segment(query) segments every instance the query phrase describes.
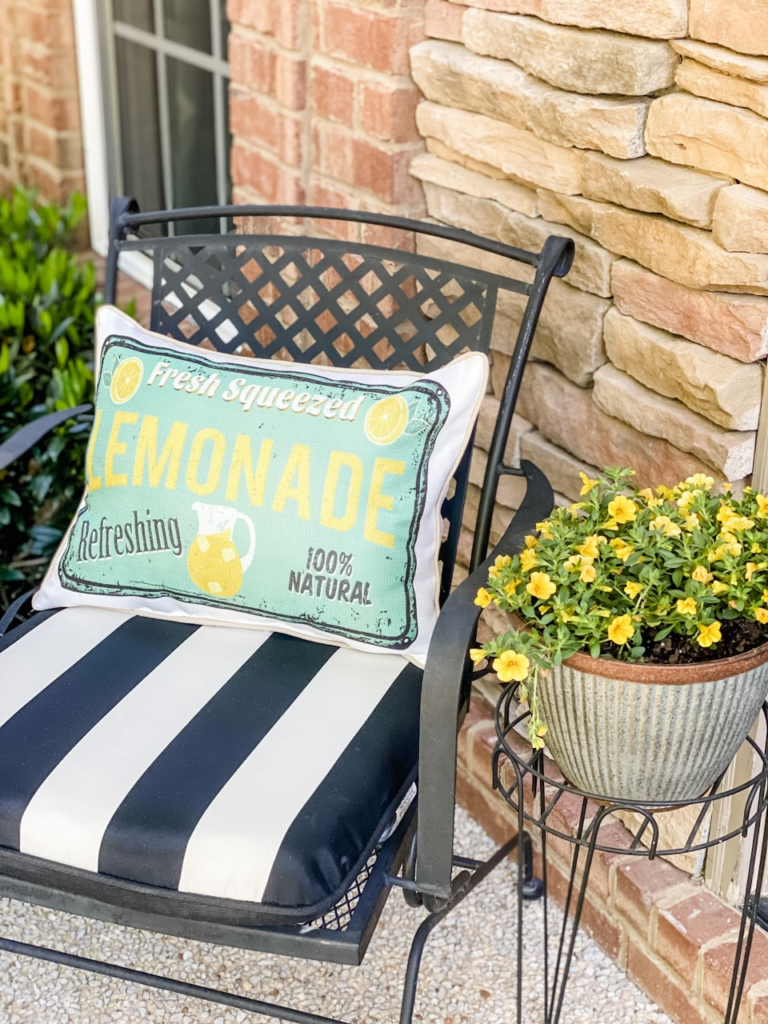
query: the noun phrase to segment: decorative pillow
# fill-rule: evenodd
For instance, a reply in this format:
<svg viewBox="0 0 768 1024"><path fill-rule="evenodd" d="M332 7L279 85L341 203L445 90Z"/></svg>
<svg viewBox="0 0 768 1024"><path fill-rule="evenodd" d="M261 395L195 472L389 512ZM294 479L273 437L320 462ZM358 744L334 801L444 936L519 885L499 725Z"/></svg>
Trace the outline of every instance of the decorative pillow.
<svg viewBox="0 0 768 1024"><path fill-rule="evenodd" d="M102 307L97 318L98 373L94 425L88 449L85 497L34 602L38 609L87 604L210 623L271 629L358 648L401 652L422 665L437 616L438 552L442 531L441 504L472 430L487 383L487 357L470 353L429 374L329 368L217 354L146 331L112 307Z"/></svg>

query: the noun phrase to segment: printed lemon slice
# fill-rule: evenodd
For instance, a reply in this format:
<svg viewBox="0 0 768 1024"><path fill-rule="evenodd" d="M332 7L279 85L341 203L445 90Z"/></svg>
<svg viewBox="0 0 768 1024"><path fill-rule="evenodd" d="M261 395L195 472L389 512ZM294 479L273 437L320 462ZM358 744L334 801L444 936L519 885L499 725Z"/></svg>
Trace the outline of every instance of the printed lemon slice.
<svg viewBox="0 0 768 1024"><path fill-rule="evenodd" d="M389 445L398 439L404 431L408 423L409 415L408 405L402 396L397 395L378 400L369 410L365 418L364 427L366 436L372 443L380 445Z"/></svg>
<svg viewBox="0 0 768 1024"><path fill-rule="evenodd" d="M140 385L143 374L143 364L138 358L132 357L121 362L113 374L110 390L112 401L116 404L123 404L135 395Z"/></svg>

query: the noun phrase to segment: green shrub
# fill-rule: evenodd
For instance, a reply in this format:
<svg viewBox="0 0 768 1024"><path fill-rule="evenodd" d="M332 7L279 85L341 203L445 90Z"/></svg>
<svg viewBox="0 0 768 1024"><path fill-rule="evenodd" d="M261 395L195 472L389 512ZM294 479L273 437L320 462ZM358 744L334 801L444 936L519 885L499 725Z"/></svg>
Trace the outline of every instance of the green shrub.
<svg viewBox="0 0 768 1024"><path fill-rule="evenodd" d="M63 208L38 202L35 196L17 187L10 198L0 201L0 443L29 421L44 414L93 400L93 325L97 299L94 264L79 258L66 248L85 211L85 199L74 194ZM83 464L90 424L68 424L49 434L39 445L0 474L0 609L41 577L76 507L83 488Z"/></svg>

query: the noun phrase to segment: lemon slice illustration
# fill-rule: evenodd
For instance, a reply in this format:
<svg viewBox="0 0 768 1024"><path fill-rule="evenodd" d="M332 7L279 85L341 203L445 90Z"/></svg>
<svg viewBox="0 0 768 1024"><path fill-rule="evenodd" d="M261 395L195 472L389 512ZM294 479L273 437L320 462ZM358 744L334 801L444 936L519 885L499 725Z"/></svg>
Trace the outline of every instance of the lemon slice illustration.
<svg viewBox="0 0 768 1024"><path fill-rule="evenodd" d="M113 374L110 390L112 401L116 404L123 404L132 398L136 393L140 385L143 374L143 363L137 358L133 357L122 361Z"/></svg>
<svg viewBox="0 0 768 1024"><path fill-rule="evenodd" d="M389 445L398 439L404 431L408 423L409 413L408 405L402 396L396 395L379 400L370 408L365 418L364 427L366 436L372 443L380 445Z"/></svg>

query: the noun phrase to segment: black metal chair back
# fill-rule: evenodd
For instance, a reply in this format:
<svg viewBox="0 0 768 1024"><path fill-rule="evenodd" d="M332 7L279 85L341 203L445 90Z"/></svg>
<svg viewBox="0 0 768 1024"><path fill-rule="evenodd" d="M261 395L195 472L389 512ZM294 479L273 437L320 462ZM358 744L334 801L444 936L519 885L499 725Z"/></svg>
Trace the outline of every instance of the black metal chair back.
<svg viewBox="0 0 768 1024"><path fill-rule="evenodd" d="M499 476L511 468L503 466L502 457L523 370L546 289L552 276L563 276L572 264L572 242L561 238L550 238L540 255L493 242L461 230L389 216L303 207L216 207L140 214L134 201L122 198L113 202L105 299L115 302L119 254L139 250L152 260L151 329L177 339L228 353L344 367L420 371L435 370L466 351L489 351L498 293L505 290L528 296L488 463L473 551L473 566L485 556ZM329 237L310 237L294 234L297 219L365 224L403 232L404 238L430 235L473 246L534 270L531 281L463 266L415 252ZM441 602L449 593L457 551L471 455L470 444L442 510L446 528L441 550ZM177 223L216 218L226 227L220 234L172 235ZM251 218L267 218L270 227L280 218L286 233L251 234L248 223ZM240 234L229 230L235 217L247 219Z"/></svg>

